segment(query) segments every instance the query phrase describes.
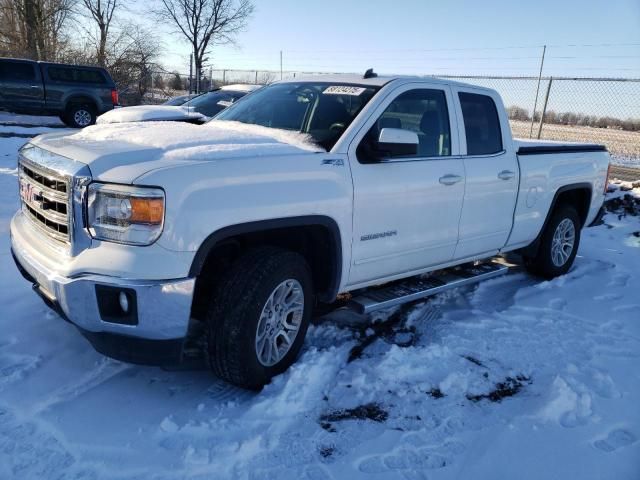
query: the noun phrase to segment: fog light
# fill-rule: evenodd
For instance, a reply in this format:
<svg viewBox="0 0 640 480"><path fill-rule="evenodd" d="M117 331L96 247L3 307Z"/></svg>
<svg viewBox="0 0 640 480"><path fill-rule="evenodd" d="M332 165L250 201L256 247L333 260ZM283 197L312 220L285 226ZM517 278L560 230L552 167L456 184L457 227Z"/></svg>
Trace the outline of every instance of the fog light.
<svg viewBox="0 0 640 480"><path fill-rule="evenodd" d="M123 290L119 294L119 304L122 310L125 314L128 313L129 307L129 303L127 295Z"/></svg>
<svg viewBox="0 0 640 480"><path fill-rule="evenodd" d="M138 325L137 300L136 291L133 289L96 284L95 286L98 309L102 320L106 322L115 323L125 325Z"/></svg>

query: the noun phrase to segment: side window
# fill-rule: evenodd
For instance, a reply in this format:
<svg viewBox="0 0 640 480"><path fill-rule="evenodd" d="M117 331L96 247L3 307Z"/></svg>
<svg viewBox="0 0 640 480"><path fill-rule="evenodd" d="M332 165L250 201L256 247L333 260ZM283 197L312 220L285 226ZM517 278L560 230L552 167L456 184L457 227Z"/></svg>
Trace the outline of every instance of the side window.
<svg viewBox="0 0 640 480"><path fill-rule="evenodd" d="M47 68L49 78L53 81L62 82L74 82L73 70L69 68L61 67L55 67L51 66Z"/></svg>
<svg viewBox="0 0 640 480"><path fill-rule="evenodd" d="M503 151L502 138L498 113L495 103L491 97L484 95L460 92L459 97L461 104L466 135L467 151L467 155L484 155L497 153Z"/></svg>
<svg viewBox="0 0 640 480"><path fill-rule="evenodd" d="M376 155L376 147L379 134L383 128L391 128L407 130L417 133L419 141L418 150L415 158L445 156L451 155L451 144L449 118L445 93L441 90L425 89L415 89L400 94L396 99L392 101L359 145L357 154L360 161L365 162L381 155ZM394 157L410 158L415 156L397 155Z"/></svg>
<svg viewBox="0 0 640 480"><path fill-rule="evenodd" d="M106 83L104 77L100 71L96 70L86 70L78 69L76 71L77 81L83 83L102 84Z"/></svg>
<svg viewBox="0 0 640 480"><path fill-rule="evenodd" d="M36 79L34 66L29 63L6 61L8 62L0 62L0 79L11 81L31 81Z"/></svg>
<svg viewBox="0 0 640 480"><path fill-rule="evenodd" d="M48 73L51 80L60 82L71 83L79 83L102 84L107 83L102 73L96 70L88 70L75 68L52 66L48 67Z"/></svg>

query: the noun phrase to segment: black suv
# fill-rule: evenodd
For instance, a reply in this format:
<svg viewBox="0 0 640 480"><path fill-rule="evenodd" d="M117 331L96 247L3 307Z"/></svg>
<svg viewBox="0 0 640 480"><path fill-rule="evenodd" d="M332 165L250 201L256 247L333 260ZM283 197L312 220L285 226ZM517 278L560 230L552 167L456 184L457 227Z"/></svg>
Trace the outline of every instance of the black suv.
<svg viewBox="0 0 640 480"><path fill-rule="evenodd" d="M67 125L79 128L95 123L96 117L118 105L118 94L115 84L107 71L103 68L59 64L17 59L0 58L0 110L36 115L58 115Z"/></svg>

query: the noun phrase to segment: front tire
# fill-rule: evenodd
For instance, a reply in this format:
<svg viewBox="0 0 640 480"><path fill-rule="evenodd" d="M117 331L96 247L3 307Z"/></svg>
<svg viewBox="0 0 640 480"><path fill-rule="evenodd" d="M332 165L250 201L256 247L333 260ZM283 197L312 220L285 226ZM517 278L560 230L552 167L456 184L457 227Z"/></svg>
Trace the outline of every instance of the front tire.
<svg viewBox="0 0 640 480"><path fill-rule="evenodd" d="M534 257L525 258L525 266L533 274L549 279L565 274L572 266L579 247L581 227L581 221L575 208L569 205L563 205L556 209L552 215L543 233L538 251Z"/></svg>
<svg viewBox="0 0 640 480"><path fill-rule="evenodd" d="M272 247L262 247L246 254L237 260L218 285L206 316L207 331L208 359L213 371L218 377L243 388L260 389L275 376L283 372L295 362L301 350L310 320L313 305L312 280L308 265L302 255Z"/></svg>

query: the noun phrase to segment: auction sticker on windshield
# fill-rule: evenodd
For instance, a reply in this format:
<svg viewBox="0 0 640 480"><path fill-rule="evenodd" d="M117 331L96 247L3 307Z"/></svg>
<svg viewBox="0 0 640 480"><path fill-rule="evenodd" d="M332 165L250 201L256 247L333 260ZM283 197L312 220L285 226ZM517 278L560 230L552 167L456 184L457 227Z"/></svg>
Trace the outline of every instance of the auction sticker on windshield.
<svg viewBox="0 0 640 480"><path fill-rule="evenodd" d="M323 94L341 95L345 95L358 96L362 94L367 89L362 87L348 86L328 86L323 92Z"/></svg>

